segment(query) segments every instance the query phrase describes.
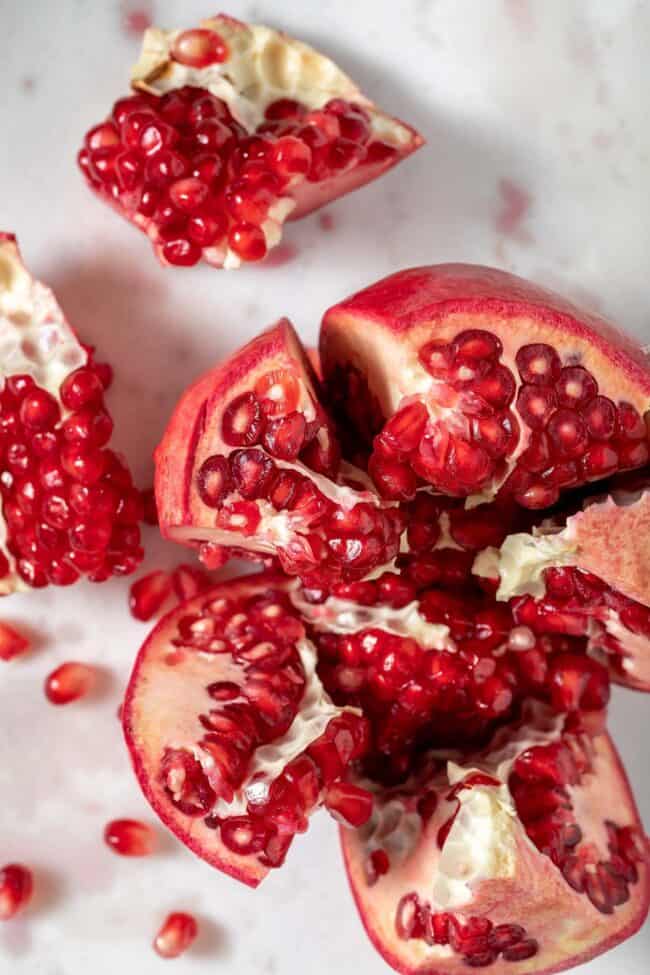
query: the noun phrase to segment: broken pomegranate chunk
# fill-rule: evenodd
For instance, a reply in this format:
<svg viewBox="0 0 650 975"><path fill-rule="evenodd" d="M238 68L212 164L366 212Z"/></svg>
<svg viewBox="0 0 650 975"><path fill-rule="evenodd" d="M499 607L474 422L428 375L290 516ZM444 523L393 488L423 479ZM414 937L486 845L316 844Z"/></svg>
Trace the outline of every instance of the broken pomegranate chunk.
<svg viewBox="0 0 650 975"><path fill-rule="evenodd" d="M471 968L530 974L560 970L589 959L637 931L650 903L650 852L623 770L605 729L611 680L650 690L650 481L646 422L650 405L650 372L644 352L612 328L519 279L490 269L453 265L402 272L338 304L324 316L317 374L288 321L282 320L194 384L179 402L156 454L156 495L162 534L196 549L207 566L244 554L273 570L204 591L187 588L191 598L161 622L140 653L127 695L125 729L139 781L158 814L199 856L253 886L283 861L293 839L319 804L339 820L353 893L372 941L396 971L461 974Z"/></svg>
<svg viewBox="0 0 650 975"><path fill-rule="evenodd" d="M162 263L188 267L202 260L217 267L231 268L260 260L280 242L284 220L295 219L376 178L418 148L423 141L413 129L378 110L330 60L301 43L268 28L244 24L222 15L203 22L201 28L180 32L146 31L141 57L131 76L135 94L117 101L108 119L88 131L77 161L91 189L147 234Z"/></svg>
<svg viewBox="0 0 650 975"><path fill-rule="evenodd" d="M95 582L134 572L142 558L139 524L142 517L142 503L124 461L108 447L113 425L104 403L104 392L111 374L94 361L93 351L79 343L50 290L30 276L23 264L13 235L0 234L0 315L6 335L3 364L5 380L0 396L0 476L2 499L2 541L0 545L0 593L5 594L17 589L40 588L49 584L67 586L84 576Z"/></svg>

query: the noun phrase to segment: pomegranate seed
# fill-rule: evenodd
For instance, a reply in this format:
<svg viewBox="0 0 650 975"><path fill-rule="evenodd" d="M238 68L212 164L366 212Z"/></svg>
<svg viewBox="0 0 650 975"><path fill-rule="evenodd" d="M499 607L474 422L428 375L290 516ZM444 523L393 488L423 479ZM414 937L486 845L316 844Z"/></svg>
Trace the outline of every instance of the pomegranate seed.
<svg viewBox="0 0 650 975"><path fill-rule="evenodd" d="M239 223L232 226L228 235L228 242L230 247L242 260L250 262L261 260L266 255L267 247L264 232L254 224L246 223Z"/></svg>
<svg viewBox="0 0 650 975"><path fill-rule="evenodd" d="M587 443L587 432L584 424L580 416L572 410L564 408L556 411L549 421L547 429L549 438L559 455L563 457L575 457L582 454Z"/></svg>
<svg viewBox="0 0 650 975"><path fill-rule="evenodd" d="M170 574L161 570L152 572L133 583L130 588L129 599L129 605L131 613L137 620L148 621L160 610L171 594L172 584Z"/></svg>
<svg viewBox="0 0 650 975"><path fill-rule="evenodd" d="M590 437L597 440L609 440L615 432L617 415L614 403L606 397L596 396L585 408L582 413L583 419Z"/></svg>
<svg viewBox="0 0 650 975"><path fill-rule="evenodd" d="M285 415L268 421L263 440L264 445L271 454L284 460L294 460L299 454L304 442L306 429L306 422L304 417L301 413L294 411Z"/></svg>
<svg viewBox="0 0 650 975"><path fill-rule="evenodd" d="M229 59L229 50L227 45L220 35L214 31L205 29L192 29L180 33L173 42L170 53L174 60L189 67L202 68L218 63L222 63Z"/></svg>
<svg viewBox="0 0 650 975"><path fill-rule="evenodd" d="M561 369L561 361L556 351L550 346L540 343L521 346L516 355L516 363L522 382L537 385L547 385L553 383L557 378Z"/></svg>
<svg viewBox="0 0 650 975"><path fill-rule="evenodd" d="M265 118L269 120L279 120L300 118L305 115L306 111L305 107L299 102L289 99L279 99L268 105L265 111Z"/></svg>
<svg viewBox="0 0 650 975"><path fill-rule="evenodd" d="M30 641L6 624L0 622L0 659L7 661L21 655L30 649Z"/></svg>
<svg viewBox="0 0 650 975"><path fill-rule="evenodd" d="M536 939L526 939L511 947L506 948L502 953L503 959L507 961L521 961L533 957L538 951L539 947Z"/></svg>
<svg viewBox="0 0 650 975"><path fill-rule="evenodd" d="M214 455L206 460L202 465L197 476L197 488L202 501L210 507L217 508L232 489L232 483L229 464L225 457L218 455Z"/></svg>
<svg viewBox="0 0 650 975"><path fill-rule="evenodd" d="M531 384L521 386L517 396L517 409L521 417L528 426L536 430L543 430L556 407L557 402L555 391L549 387Z"/></svg>
<svg viewBox="0 0 650 975"><path fill-rule="evenodd" d="M339 782L330 786L325 797L325 805L332 815L342 824L353 827L359 827L368 821L372 813L373 805L373 797L368 791L348 783Z"/></svg>
<svg viewBox="0 0 650 975"><path fill-rule="evenodd" d="M194 941L198 933L198 928L196 920L192 915L182 912L175 912L168 915L154 939L153 946L157 954L164 958L174 958L184 953Z"/></svg>
<svg viewBox="0 0 650 975"><path fill-rule="evenodd" d="M103 387L98 374L85 366L71 373L63 382L60 389L60 395L64 406L71 410L75 411L87 405L100 403L103 395Z"/></svg>
<svg viewBox="0 0 650 975"><path fill-rule="evenodd" d="M0 869L0 920L5 921L10 919L27 905L31 897L33 889L33 879L32 872L25 866L18 864L9 864Z"/></svg>
<svg viewBox="0 0 650 975"><path fill-rule="evenodd" d="M53 705L64 705L86 696L94 686L96 674L95 669L88 665L77 662L66 662L53 671L45 680L45 695Z"/></svg>
<svg viewBox="0 0 650 975"><path fill-rule="evenodd" d="M260 403L255 394L251 392L247 392L240 395L231 401L224 412L222 423L222 435L225 442L230 446L249 446L259 442L265 426L265 422Z"/></svg>
<svg viewBox="0 0 650 975"><path fill-rule="evenodd" d="M201 258L201 248L191 240L184 237L175 237L168 240L163 244L162 251L162 257L168 263L177 266L192 266L198 263Z"/></svg>
<svg viewBox="0 0 650 975"><path fill-rule="evenodd" d="M256 382L255 393L265 414L273 416L283 415L295 411L299 403L301 390L300 383L294 373L281 369L266 373Z"/></svg>
<svg viewBox="0 0 650 975"><path fill-rule="evenodd" d="M118 855L136 857L150 855L155 849L155 835L150 827L142 822L130 819L120 819L109 822L106 826L104 832L104 842Z"/></svg>

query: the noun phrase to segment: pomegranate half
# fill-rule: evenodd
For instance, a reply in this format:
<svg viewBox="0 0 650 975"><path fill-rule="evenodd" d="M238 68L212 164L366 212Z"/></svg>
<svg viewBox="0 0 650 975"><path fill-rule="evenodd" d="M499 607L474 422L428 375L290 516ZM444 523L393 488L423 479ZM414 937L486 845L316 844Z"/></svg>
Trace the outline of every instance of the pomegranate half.
<svg viewBox="0 0 650 975"><path fill-rule="evenodd" d="M83 575L96 582L135 571L142 558L139 523L142 518L142 501L124 461L107 446L114 426L103 399L113 374L109 366L95 362L93 350L79 341L49 289L31 276L23 264L14 235L0 233L0 318L3 330L2 367L4 383L0 396L0 487L3 511L0 520L0 594L49 585L70 585Z"/></svg>
<svg viewBox="0 0 650 975"><path fill-rule="evenodd" d="M592 957L636 931L648 913L648 847L623 770L605 729L611 679L648 691L650 598L647 554L649 369L643 351L611 327L518 278L485 268L451 265L402 272L337 305L326 314L321 331L319 379L289 322L282 320L196 382L181 398L156 454L156 497L162 534L197 549L208 566L233 553L267 563L274 570L218 587L223 622L205 594L174 611L145 644L128 691L126 729L137 773L155 808L200 856L253 884L282 859L300 817L322 801L342 822L345 862L366 929L385 958L401 973L461 972L474 967L517 973L556 971ZM266 742L248 719L265 698L248 699L260 673L288 701L280 740L297 742L311 705L309 672L337 723L358 721L358 744L349 726L337 738L348 742L322 782L330 725L300 753L319 763L321 777L291 807L277 858L273 795L297 753L281 754L271 774L257 764ZM220 704L233 694L227 722L218 708L210 730L209 689L215 681ZM255 830L257 776L264 783L263 829ZM265 629L268 604L285 623ZM279 650L285 624L294 644ZM223 748L226 728L238 747ZM204 745L218 731L213 752Z"/></svg>
<svg viewBox="0 0 650 975"><path fill-rule="evenodd" d="M146 30L140 59L131 73L135 95L117 101L109 118L89 131L77 160L90 187L150 237L157 256L164 264L190 266L202 260L216 267L234 268L263 258L280 240L284 220L298 218L378 177L422 145L423 140L412 128L380 111L332 61L304 44L264 26L249 25L222 15L203 21L199 28L182 31Z"/></svg>

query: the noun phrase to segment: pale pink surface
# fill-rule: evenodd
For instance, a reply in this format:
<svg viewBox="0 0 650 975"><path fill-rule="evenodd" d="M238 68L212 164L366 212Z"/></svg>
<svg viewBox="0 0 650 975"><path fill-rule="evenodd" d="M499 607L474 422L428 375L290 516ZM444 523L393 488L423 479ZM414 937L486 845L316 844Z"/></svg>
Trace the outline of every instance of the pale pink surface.
<svg viewBox="0 0 650 975"><path fill-rule="evenodd" d="M125 26L125 13L149 12L163 26L185 25L215 11L201 1L82 4L35 0L3 10L1 130L12 151L0 154L3 228L17 232L30 267L54 286L69 316L112 362L118 376L110 400L120 443L142 484L151 482L151 454L179 392L207 365L286 313L311 345L323 310L345 295L401 267L453 260L492 263L538 281L619 321L649 341L647 284L650 220L647 186L650 137L645 118L650 73L645 50L650 11L629 0L566 4L515 0L471 0L406 0L397 16L395 4L333 0L326 7L280 0L227 4L228 13L285 28L330 53L386 108L418 126L430 144L403 167L317 216L292 225L285 261L226 274L205 268L176 272L157 267L145 239L92 198L75 169L74 157L83 133L122 91L139 43ZM254 893L213 871L166 837L159 855L139 862L118 858L103 846L102 831L107 820L123 815L152 819L130 771L115 714L132 658L148 629L126 611L126 581L12 598L1 618L32 628L39 646L31 658L3 666L0 684L0 831L3 860L22 859L36 868L37 893L29 913L0 929L0 975L112 975L121 969L151 975L164 971L149 945L166 912L196 911L203 931L192 950L169 969L180 975L211 975L217 971L291 975L303 970L306 957L313 975L355 971L376 975L389 971L365 938L345 882L335 829L326 816L316 817L284 867ZM615 690L611 724L647 825L650 821L650 786L646 744L650 731L649 699ZM104 665L111 677L92 699L59 710L47 705L42 693L42 678L66 658ZM646 975L650 953L650 927L635 938L580 970L587 975ZM533 200L520 225L529 239L497 228L506 182ZM177 561L182 554L147 529L148 569Z"/></svg>

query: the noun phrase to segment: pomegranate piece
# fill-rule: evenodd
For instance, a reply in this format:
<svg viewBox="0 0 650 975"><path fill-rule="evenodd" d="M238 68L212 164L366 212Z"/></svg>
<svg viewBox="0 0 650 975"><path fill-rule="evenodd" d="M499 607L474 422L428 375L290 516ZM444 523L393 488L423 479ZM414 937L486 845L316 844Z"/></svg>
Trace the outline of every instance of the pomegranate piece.
<svg viewBox="0 0 650 975"><path fill-rule="evenodd" d="M319 345L324 381L338 414L344 414L371 452L368 470L384 497L411 497L418 484L426 483L444 494L487 501L501 493L529 510L555 505L563 490L646 464L650 456L644 418L650 406L650 373L645 355L637 344L600 319L576 309L561 298L502 271L466 265L445 265L402 271L333 306L324 316ZM376 421L369 426L363 415L367 402L377 402Z"/></svg>
<svg viewBox="0 0 650 975"><path fill-rule="evenodd" d="M129 819L119 819L109 822L106 826L104 832L104 840L107 846L116 853L123 856L134 857L148 856L155 851L155 834L149 826L141 821Z"/></svg>
<svg viewBox="0 0 650 975"><path fill-rule="evenodd" d="M157 954L163 958L174 958L184 953L192 944L198 933L198 926L195 918L190 914L183 912L175 912L168 915L154 939L153 946Z"/></svg>
<svg viewBox="0 0 650 975"><path fill-rule="evenodd" d="M316 652L289 597L289 584L276 575L263 574L222 584L180 605L160 621L140 652L127 691L122 716L126 739L141 787L159 817L190 849L223 871L252 886L258 885L270 868L280 866L296 833L306 830L308 815L321 803L325 789L330 803L358 823L368 811L367 793L357 787L344 787L339 781L351 764L361 758L367 746L366 723L357 713L333 705L315 673Z"/></svg>
<svg viewBox="0 0 650 975"><path fill-rule="evenodd" d="M64 317L51 291L31 277L23 264L13 235L0 234L0 315L6 335L4 386L0 394L0 454L2 506L2 525L0 551L0 593L5 594L17 589L40 588L50 584L67 586L84 576L95 582L134 572L142 558L139 525L142 515L142 503L123 460L107 447L113 427L103 400L105 387L110 383L110 371L94 361L93 351L80 343Z"/></svg>
<svg viewBox="0 0 650 975"><path fill-rule="evenodd" d="M8 864L0 869L0 920L5 921L13 917L26 906L32 896L33 886L33 877L30 869L20 864Z"/></svg>
<svg viewBox="0 0 650 975"><path fill-rule="evenodd" d="M284 220L298 218L371 181L419 148L424 140L412 128L380 111L332 61L300 42L263 26L247 25L226 16L217 16L190 30L180 32L146 31L141 56L132 73L133 95L116 101L109 119L88 131L77 159L89 187L148 235L159 259L166 265L191 266L202 260L214 266L230 268L261 259L280 242Z"/></svg>
<svg viewBox="0 0 650 975"><path fill-rule="evenodd" d="M7 661L23 654L29 650L30 645L29 640L11 627L4 623L0 623L0 659Z"/></svg>
<svg viewBox="0 0 650 975"><path fill-rule="evenodd" d="M401 972L429 971L458 973L487 965L492 973L557 971L588 960L638 929L647 912L650 894L648 849L620 762L606 735L591 740L557 728L542 710L529 710L522 725L500 730L485 750L464 753L462 765L446 764L443 754L430 753L407 784L386 788L376 797L374 818L360 830L341 829L341 840L348 874L359 911L373 943L391 966ZM431 815L420 817L418 797L434 790L438 800ZM380 851L382 869L368 877L368 863ZM441 846L435 840L456 806L462 813L454 814ZM619 852L630 834L636 837L626 857ZM478 766L490 772L477 777L467 771ZM514 968L512 962L530 959L526 968ZM480 854L471 840L481 831Z"/></svg>
<svg viewBox="0 0 650 975"><path fill-rule="evenodd" d="M156 454L156 496L161 532L167 537L196 547L201 543L241 549L260 559L276 556L285 572L312 580L352 580L362 578L397 557L405 519L394 501L384 501L367 488L367 475L349 465L340 466L340 451L336 430L320 401L319 384L292 326L284 319L198 381L180 400Z"/></svg>
<svg viewBox="0 0 650 975"><path fill-rule="evenodd" d="M96 676L94 668L86 664L70 661L61 665L47 676L44 687L46 697L53 705L65 705L86 696L93 688Z"/></svg>

